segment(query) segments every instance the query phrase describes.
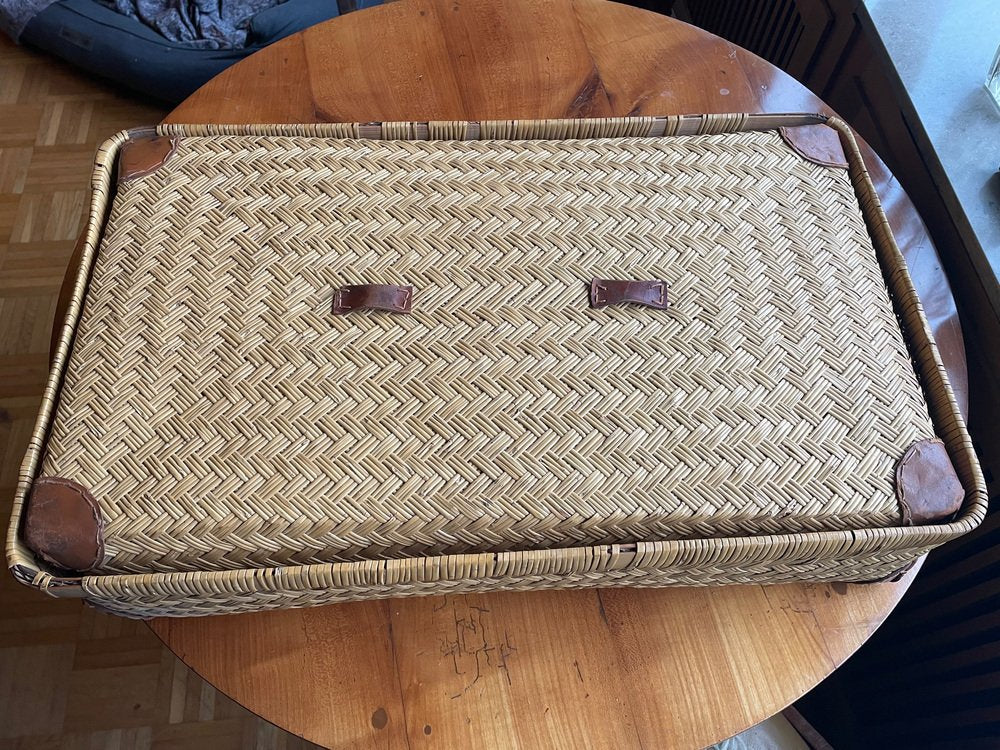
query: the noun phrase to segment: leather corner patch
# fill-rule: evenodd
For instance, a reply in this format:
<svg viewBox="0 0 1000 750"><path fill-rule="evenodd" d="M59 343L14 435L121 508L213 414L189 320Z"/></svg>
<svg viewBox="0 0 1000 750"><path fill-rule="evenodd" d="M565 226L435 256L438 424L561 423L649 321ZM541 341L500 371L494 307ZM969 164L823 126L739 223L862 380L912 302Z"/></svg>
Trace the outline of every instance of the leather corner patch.
<svg viewBox="0 0 1000 750"><path fill-rule="evenodd" d="M895 474L897 499L900 505L904 525L921 525L945 522L961 508L965 495L965 491L948 455L945 445L939 438L919 441L910 446L897 464Z"/></svg>
<svg viewBox="0 0 1000 750"><path fill-rule="evenodd" d="M795 152L808 161L829 167L848 168L848 162L838 132L833 128L823 124L779 128L781 137Z"/></svg>
<svg viewBox="0 0 1000 750"><path fill-rule="evenodd" d="M42 559L59 569L81 573L95 569L104 558L103 520L98 503L88 490L78 483L60 477L43 477L35 481L27 503L23 526L23 538L26 545Z"/></svg>
<svg viewBox="0 0 1000 750"><path fill-rule="evenodd" d="M151 174L163 165L175 151L178 143L178 139L166 136L151 135L128 139L120 148L118 158L118 182L131 180Z"/></svg>

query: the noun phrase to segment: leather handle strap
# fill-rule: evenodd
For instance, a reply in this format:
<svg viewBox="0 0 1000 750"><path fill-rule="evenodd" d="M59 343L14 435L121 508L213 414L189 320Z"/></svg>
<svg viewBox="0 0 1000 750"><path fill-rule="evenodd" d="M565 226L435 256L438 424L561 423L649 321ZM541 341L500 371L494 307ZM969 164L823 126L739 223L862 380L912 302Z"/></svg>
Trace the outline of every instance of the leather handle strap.
<svg viewBox="0 0 1000 750"><path fill-rule="evenodd" d="M594 278L591 283L590 292L590 303L592 308L597 308L612 304L631 303L639 304L657 309L667 309L669 306L667 282L659 280L611 280Z"/></svg>
<svg viewBox="0 0 1000 750"><path fill-rule="evenodd" d="M334 291L332 310L334 315L341 315L354 311L372 309L408 314L411 310L413 287L382 284L344 285ZM593 278L591 282L590 293L590 305L595 308L613 304L634 303L657 309L668 309L668 283L661 280L614 280Z"/></svg>
<svg viewBox="0 0 1000 750"><path fill-rule="evenodd" d="M401 313L410 313L413 294L413 287L381 284L362 284L360 285L345 285L334 291L332 311L334 315L341 315L358 310L373 309Z"/></svg>

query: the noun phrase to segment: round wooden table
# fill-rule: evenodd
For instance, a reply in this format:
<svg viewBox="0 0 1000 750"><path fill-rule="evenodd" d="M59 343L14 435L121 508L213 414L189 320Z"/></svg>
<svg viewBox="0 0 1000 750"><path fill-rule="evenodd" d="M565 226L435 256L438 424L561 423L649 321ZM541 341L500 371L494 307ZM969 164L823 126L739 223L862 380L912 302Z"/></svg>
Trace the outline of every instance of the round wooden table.
<svg viewBox="0 0 1000 750"><path fill-rule="evenodd" d="M149 625L179 657L215 686L274 724L322 745L334 747L702 747L749 727L781 710L830 673L868 638L896 604L912 579L913 571L899 583L765 586L651 590L619 589L454 596L366 602L311 609L198 619L154 620ZM505 119L756 111L829 111L822 101L773 66L728 42L666 17L601 0L406 0L323 23L259 52L202 87L167 118L173 122L202 123ZM886 168L865 145L866 158L913 273L963 407L967 400L965 361L953 299L919 217Z"/></svg>

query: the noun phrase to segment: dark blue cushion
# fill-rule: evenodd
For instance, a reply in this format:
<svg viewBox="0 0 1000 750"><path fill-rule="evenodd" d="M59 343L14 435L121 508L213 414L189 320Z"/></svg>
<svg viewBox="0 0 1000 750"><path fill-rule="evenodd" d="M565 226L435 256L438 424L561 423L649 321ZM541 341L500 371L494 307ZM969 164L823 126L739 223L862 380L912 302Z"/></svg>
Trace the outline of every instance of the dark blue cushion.
<svg viewBox="0 0 1000 750"><path fill-rule="evenodd" d="M336 0L289 0L254 16L248 37L249 46L240 49L206 50L167 40L137 20L120 14L92 0L59 0L33 18L22 33L21 41L49 52L89 72L118 82L140 93L170 102L179 102L217 74L239 60L277 40L315 24L340 15ZM359 5L378 4L379 0L364 0Z"/></svg>

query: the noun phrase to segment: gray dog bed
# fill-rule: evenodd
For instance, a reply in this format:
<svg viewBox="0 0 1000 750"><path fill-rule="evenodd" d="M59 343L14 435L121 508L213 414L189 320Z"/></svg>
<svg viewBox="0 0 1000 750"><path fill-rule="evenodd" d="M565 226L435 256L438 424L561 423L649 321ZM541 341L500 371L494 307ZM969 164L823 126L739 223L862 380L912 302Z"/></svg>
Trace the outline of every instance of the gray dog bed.
<svg viewBox="0 0 1000 750"><path fill-rule="evenodd" d="M109 0L105 3L91 0L0 0L0 28L15 40L45 50L93 74L113 80L143 94L170 102L179 102L213 76L248 55L292 33L341 14L337 0ZM343 11L378 5L382 0L345 0Z"/></svg>

